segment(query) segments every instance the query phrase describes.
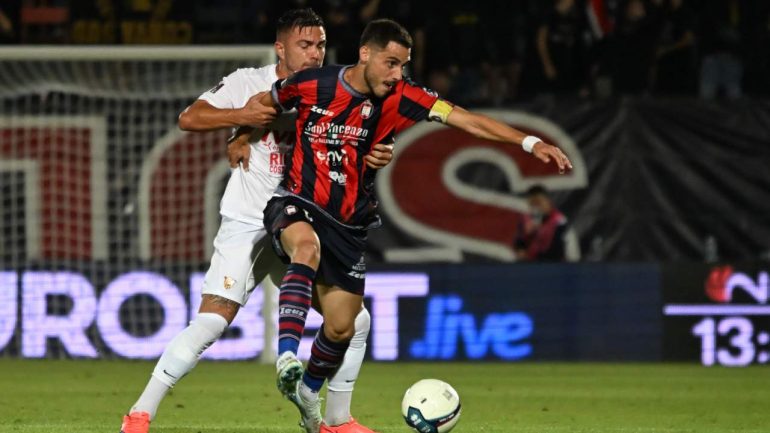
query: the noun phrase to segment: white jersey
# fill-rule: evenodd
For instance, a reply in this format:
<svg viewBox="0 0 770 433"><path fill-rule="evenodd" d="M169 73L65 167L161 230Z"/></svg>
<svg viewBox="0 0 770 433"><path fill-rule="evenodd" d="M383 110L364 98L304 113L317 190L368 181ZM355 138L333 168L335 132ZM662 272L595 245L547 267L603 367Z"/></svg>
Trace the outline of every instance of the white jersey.
<svg viewBox="0 0 770 433"><path fill-rule="evenodd" d="M296 112L289 112L280 115L269 129L255 129L250 138L251 151L248 172L241 167L233 169L220 204L220 214L231 219L248 223L262 225L264 208L283 178L284 158L293 145L295 139L294 135ZM199 98L220 109L238 109L244 107L250 97L260 92L269 91L277 79L275 63L259 68L243 68L235 71L223 79L217 86L202 94Z"/></svg>

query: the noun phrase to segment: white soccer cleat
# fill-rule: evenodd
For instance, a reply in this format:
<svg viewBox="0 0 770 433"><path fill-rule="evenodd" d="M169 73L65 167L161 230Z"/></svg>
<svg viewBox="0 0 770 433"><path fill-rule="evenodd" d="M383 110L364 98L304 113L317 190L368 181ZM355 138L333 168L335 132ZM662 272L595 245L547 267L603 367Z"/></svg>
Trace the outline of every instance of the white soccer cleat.
<svg viewBox="0 0 770 433"><path fill-rule="evenodd" d="M291 395L296 393L297 388L303 373L303 367L301 363L293 352L287 351L280 355L276 362L277 376L276 383L278 389L285 398L292 400Z"/></svg>
<svg viewBox="0 0 770 433"><path fill-rule="evenodd" d="M322 399L315 393L315 398L305 399L299 389L302 384L301 381L297 383L295 391L291 395L286 397L299 409L301 416L301 420L299 424L305 431L307 433L319 433L323 422L323 418L321 412Z"/></svg>

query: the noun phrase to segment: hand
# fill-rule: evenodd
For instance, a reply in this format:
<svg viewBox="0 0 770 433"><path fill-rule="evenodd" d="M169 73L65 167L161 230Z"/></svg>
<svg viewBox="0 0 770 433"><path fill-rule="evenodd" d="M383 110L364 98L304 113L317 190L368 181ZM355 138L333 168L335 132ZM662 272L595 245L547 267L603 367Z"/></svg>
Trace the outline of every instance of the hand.
<svg viewBox="0 0 770 433"><path fill-rule="evenodd" d="M539 225L530 217L531 218L526 218L526 221L524 225L523 233L528 236L532 235L537 229Z"/></svg>
<svg viewBox="0 0 770 433"><path fill-rule="evenodd" d="M392 160L393 154L393 144L376 143L373 147L369 154L363 157L368 167L374 169L380 169L385 167Z"/></svg>
<svg viewBox="0 0 770 433"><path fill-rule="evenodd" d="M549 163L553 159L554 159L559 169L559 174L564 174L565 170L573 168L571 163L565 154L558 148L552 145L541 142L537 142L532 149L532 154L545 163Z"/></svg>
<svg viewBox="0 0 770 433"><path fill-rule="evenodd" d="M244 107L240 109L242 124L251 125L259 127L266 127L275 119L278 113L276 108L263 105L259 102L266 92L261 92L250 97Z"/></svg>
<svg viewBox="0 0 770 433"><path fill-rule="evenodd" d="M227 155L229 162L231 168L237 168L240 162L242 163L244 171L248 171L249 166L250 152L249 138L250 138L253 128L241 127L236 132L233 138L228 141L227 148Z"/></svg>

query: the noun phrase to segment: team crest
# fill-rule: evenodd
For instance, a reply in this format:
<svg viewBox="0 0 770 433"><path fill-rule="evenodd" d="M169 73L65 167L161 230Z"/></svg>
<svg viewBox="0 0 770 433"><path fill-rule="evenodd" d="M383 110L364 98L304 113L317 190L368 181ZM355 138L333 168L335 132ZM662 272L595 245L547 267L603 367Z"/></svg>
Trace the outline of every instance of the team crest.
<svg viewBox="0 0 770 433"><path fill-rule="evenodd" d="M362 104L361 109L361 116L363 119L367 119L371 116L373 109L373 104L368 100L367 100Z"/></svg>

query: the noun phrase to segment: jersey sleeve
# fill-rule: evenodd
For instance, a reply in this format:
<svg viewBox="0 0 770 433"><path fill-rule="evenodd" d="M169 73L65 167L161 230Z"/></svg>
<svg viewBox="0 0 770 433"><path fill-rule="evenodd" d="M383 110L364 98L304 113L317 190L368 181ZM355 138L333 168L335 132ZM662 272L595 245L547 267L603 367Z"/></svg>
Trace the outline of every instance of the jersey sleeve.
<svg viewBox="0 0 770 433"><path fill-rule="evenodd" d="M400 116L412 123L418 122L423 120L436 121L445 123L448 116L454 108L453 104L439 97L436 92L424 87L422 87L406 79L398 109Z"/></svg>
<svg viewBox="0 0 770 433"><path fill-rule="evenodd" d="M198 99L206 101L214 107L221 109L234 109L243 107L243 96L247 91L243 76L239 70L237 70L225 77L216 85L201 95Z"/></svg>
<svg viewBox="0 0 770 433"><path fill-rule="evenodd" d="M305 71L300 71L285 79L276 81L273 85L271 93L274 101L280 106L283 111L287 111L297 107L303 98L310 95L305 94L309 91L311 82L316 78Z"/></svg>

